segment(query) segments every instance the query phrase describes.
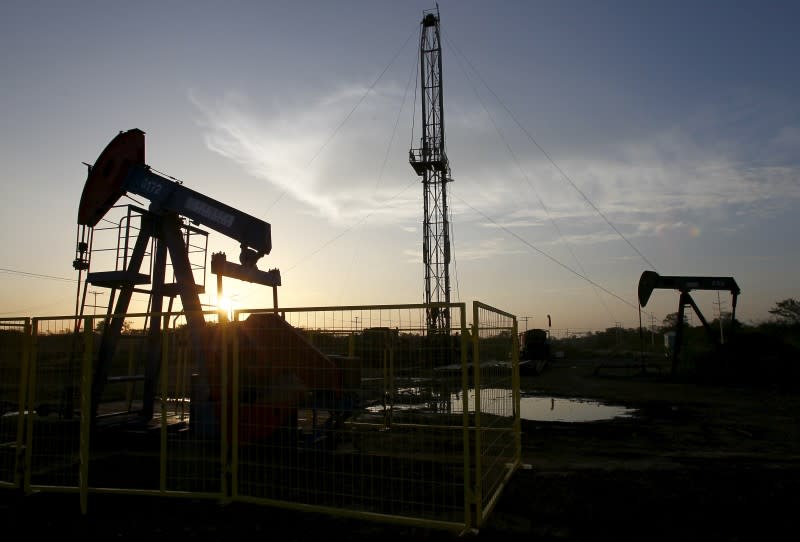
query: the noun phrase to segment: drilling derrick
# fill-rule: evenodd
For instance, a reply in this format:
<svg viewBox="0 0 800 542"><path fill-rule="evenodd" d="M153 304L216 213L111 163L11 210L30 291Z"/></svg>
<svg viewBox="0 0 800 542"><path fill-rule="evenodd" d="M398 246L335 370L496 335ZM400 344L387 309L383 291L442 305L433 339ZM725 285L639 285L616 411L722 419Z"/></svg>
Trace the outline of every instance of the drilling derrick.
<svg viewBox="0 0 800 542"><path fill-rule="evenodd" d="M422 136L420 148L410 150L409 160L416 173L422 177L424 198L423 239L423 254L427 326L429 333L450 333L450 283L449 274L450 248L446 185L451 181L449 164L445 152L445 138L443 108L441 48L438 10L426 12L421 23L420 51Z"/></svg>

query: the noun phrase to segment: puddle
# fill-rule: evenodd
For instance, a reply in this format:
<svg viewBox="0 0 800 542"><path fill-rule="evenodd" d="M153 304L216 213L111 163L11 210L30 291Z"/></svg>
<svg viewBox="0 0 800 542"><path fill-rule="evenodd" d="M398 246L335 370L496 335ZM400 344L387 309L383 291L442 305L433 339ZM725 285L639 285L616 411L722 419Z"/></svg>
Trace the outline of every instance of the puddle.
<svg viewBox="0 0 800 542"><path fill-rule="evenodd" d="M621 417L631 417L636 410L625 407L609 405L595 401L579 399L543 397L539 396L521 396L520 401L520 415L522 419L537 421L576 422L588 422L606 420Z"/></svg>
<svg viewBox="0 0 800 542"><path fill-rule="evenodd" d="M610 405L588 399L568 398L557 398L523 393L520 398L520 417L525 420L563 422L591 422L632 416L636 410L627 407ZM445 412L456 413L461 412L464 407L463 396L459 393L422 393L422 388L399 388L393 399L392 409L396 411ZM481 409L483 413L500 416L513 416L513 398L511 390L503 388L486 388L481 391ZM475 389L469 389L467 397L470 412L474 412L475 398ZM385 408L381 405L374 405L366 408L368 412L379 413Z"/></svg>

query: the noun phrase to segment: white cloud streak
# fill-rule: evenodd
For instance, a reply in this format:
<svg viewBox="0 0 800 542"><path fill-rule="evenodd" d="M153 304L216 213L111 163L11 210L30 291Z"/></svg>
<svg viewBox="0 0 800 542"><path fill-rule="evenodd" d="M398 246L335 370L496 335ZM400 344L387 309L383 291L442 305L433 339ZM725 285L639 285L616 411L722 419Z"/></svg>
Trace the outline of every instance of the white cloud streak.
<svg viewBox="0 0 800 542"><path fill-rule="evenodd" d="M204 129L204 140L208 149L238 164L249 174L270 183L283 197L288 196L305 205L308 212L337 223L350 222L372 214L378 220L393 222L411 215L418 205L413 199L399 197L402 192L402 183L380 183L379 170L389 139L374 138L375 124L385 125L388 116L395 115L397 105L387 104L396 98L397 89L390 87L373 90L345 127L342 123L356 101L367 92L367 88L354 86L340 89L311 103L307 109L288 104L269 115L257 115L255 109L243 95L230 93L211 105L190 92L189 99L200 113L199 125ZM405 184L414 174L404 159L392 161L384 178L392 177Z"/></svg>
<svg viewBox="0 0 800 542"><path fill-rule="evenodd" d="M248 173L273 185L275 189L305 205L308 211L333 222L351 222L369 217L371 223L407 223L419 221L421 195L415 186L406 186L415 179L406 161L405 138L396 136L384 171L382 164L390 137L386 132L394 123L400 103L401 89L392 87L374 90L339 133L331 134L366 91L366 86L352 85L313 100L306 100L307 108L291 107L258 117L245 98L232 92L212 106L191 95L191 99L201 114L207 148L241 165ZM602 151L582 149L578 155L557 159L558 166L591 201L628 237L641 238L692 227L696 222L716 221L720 229L733 232L744 218L769 216L795 206L800 198L800 171L796 165L746 162L731 154L736 145L714 144L704 148L692 141L692 133L671 127L644 141L601 142ZM519 162L485 143L495 133L474 111L459 110L452 126L470 126L457 136L458 148L449 149L455 177L450 204L455 227L473 222L489 228L506 227L537 237L558 237L551 226L555 221L566 242L581 244L612 241L618 238L564 176L527 141L515 141L529 150L514 152ZM781 151L800 137L796 128L784 127L766 145Z"/></svg>

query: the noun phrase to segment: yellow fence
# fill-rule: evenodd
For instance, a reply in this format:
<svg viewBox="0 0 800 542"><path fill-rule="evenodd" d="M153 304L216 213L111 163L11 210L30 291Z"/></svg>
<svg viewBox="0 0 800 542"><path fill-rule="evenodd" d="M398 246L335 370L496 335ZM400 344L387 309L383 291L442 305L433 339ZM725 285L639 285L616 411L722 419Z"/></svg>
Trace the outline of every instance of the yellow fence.
<svg viewBox="0 0 800 542"><path fill-rule="evenodd" d="M444 528L480 527L520 461L518 353L516 317L476 301L470 326L464 303L436 309L451 311L451 333L426 329L426 305L325 307L237 311L230 322L211 312L203 314L204 326L188 325L184 314L126 315L120 333L103 332L115 325L97 316L0 320L3 417L0 426L0 484L25 490L78 492L85 513L90 493L115 492L241 501Z"/></svg>
<svg viewBox="0 0 800 542"><path fill-rule="evenodd" d="M477 498L477 516L483 521L491 511L508 479L519 465L521 442L519 407L520 403L518 358L519 348L516 317L477 301L473 305L473 353L475 362L473 366L474 384L470 391L474 390L474 423L476 435L475 450L481 460L476 462L475 487Z"/></svg>
<svg viewBox="0 0 800 542"><path fill-rule="evenodd" d="M18 487L21 481L23 458L24 414L21 405L25 404L25 394L27 390L27 366L30 350L30 319L26 318L0 319L0 487Z"/></svg>

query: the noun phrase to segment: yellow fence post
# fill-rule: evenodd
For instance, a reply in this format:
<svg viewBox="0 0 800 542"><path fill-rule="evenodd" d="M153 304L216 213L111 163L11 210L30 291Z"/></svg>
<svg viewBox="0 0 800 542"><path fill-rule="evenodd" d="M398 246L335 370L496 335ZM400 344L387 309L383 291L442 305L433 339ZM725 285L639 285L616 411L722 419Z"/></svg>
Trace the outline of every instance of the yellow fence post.
<svg viewBox="0 0 800 542"><path fill-rule="evenodd" d="M83 357L81 381L81 409L80 432L80 464L79 487L81 512L85 515L88 509L88 499L90 452L90 437L92 413L91 408L91 391L93 352L93 320L92 316L85 316L84 321L84 332Z"/></svg>
<svg viewBox="0 0 800 542"><path fill-rule="evenodd" d="M25 318L23 323L22 356L20 363L19 387L16 444L16 450L14 464L14 472L12 482L15 488L19 488L23 482L22 475L25 469L25 455L24 450L25 426L27 418L30 414L27 408L28 367L30 354L30 342L31 326L29 318Z"/></svg>
<svg viewBox="0 0 800 542"><path fill-rule="evenodd" d="M130 412L132 408L133 395L134 387L134 383L131 379L126 385L126 409ZM128 348L128 359L127 374L129 377L133 375L134 367L134 350L129 343Z"/></svg>
<svg viewBox="0 0 800 542"><path fill-rule="evenodd" d="M231 431L231 459L230 463L231 475L231 494L232 498L236 498L238 494L239 438L239 402L240 398L239 381L240 360L239 359L239 333L233 332L232 357L232 367L231 376L232 382L231 405L232 412ZM239 313L234 311L234 326L239 326Z"/></svg>
<svg viewBox="0 0 800 542"><path fill-rule="evenodd" d="M519 465L521 461L521 424L520 401L520 384L519 361L519 344L518 325L517 318L513 317L512 347L512 391L514 415L513 428L515 439L515 455L514 459L515 467Z"/></svg>
<svg viewBox="0 0 800 542"><path fill-rule="evenodd" d="M26 433L25 456L24 487L24 491L27 496L31 493L31 466L32 458L34 406L35 396L38 335L39 320L35 318L33 319L29 353L30 353L28 368L28 387L26 415Z"/></svg>
<svg viewBox="0 0 800 542"><path fill-rule="evenodd" d="M229 467L230 463L228 459L229 446L228 437L228 374L227 370L228 362L228 322L224 321L217 324L222 326L220 335L221 345L220 373L221 387L221 417L220 421L221 447L220 453L221 457L220 471L222 475L221 485L223 499L227 499L228 495L228 478L230 471Z"/></svg>
<svg viewBox="0 0 800 542"><path fill-rule="evenodd" d="M462 438L464 489L464 522L466 528L473 528L473 521L471 511L475 496L472 490L470 469L471 459L470 436L471 432L469 410L469 378L468 351L472 346L471 336L466 323L466 309L463 303L460 307L461 335L461 360L462 412Z"/></svg>
<svg viewBox="0 0 800 542"><path fill-rule="evenodd" d="M348 356L352 358L353 357L355 356L355 334L351 331L348 337Z"/></svg>
<svg viewBox="0 0 800 542"><path fill-rule="evenodd" d="M161 386L160 409L160 419L161 423L160 434L160 453L159 486L161 493L167 492L167 456L168 452L167 412L168 380L168 355L169 353L168 336L169 315L163 315L164 321L162 326L161 351L161 365L160 378Z"/></svg>
<svg viewBox="0 0 800 542"><path fill-rule="evenodd" d="M475 409L474 420L475 442L475 480L474 484L475 504L475 526L479 527L481 522L482 514L482 503L483 499L482 486L482 437L481 414L481 396L480 343L479 339L480 331L480 322L479 307L477 303L473 303L473 331L472 335L473 343L473 378Z"/></svg>

